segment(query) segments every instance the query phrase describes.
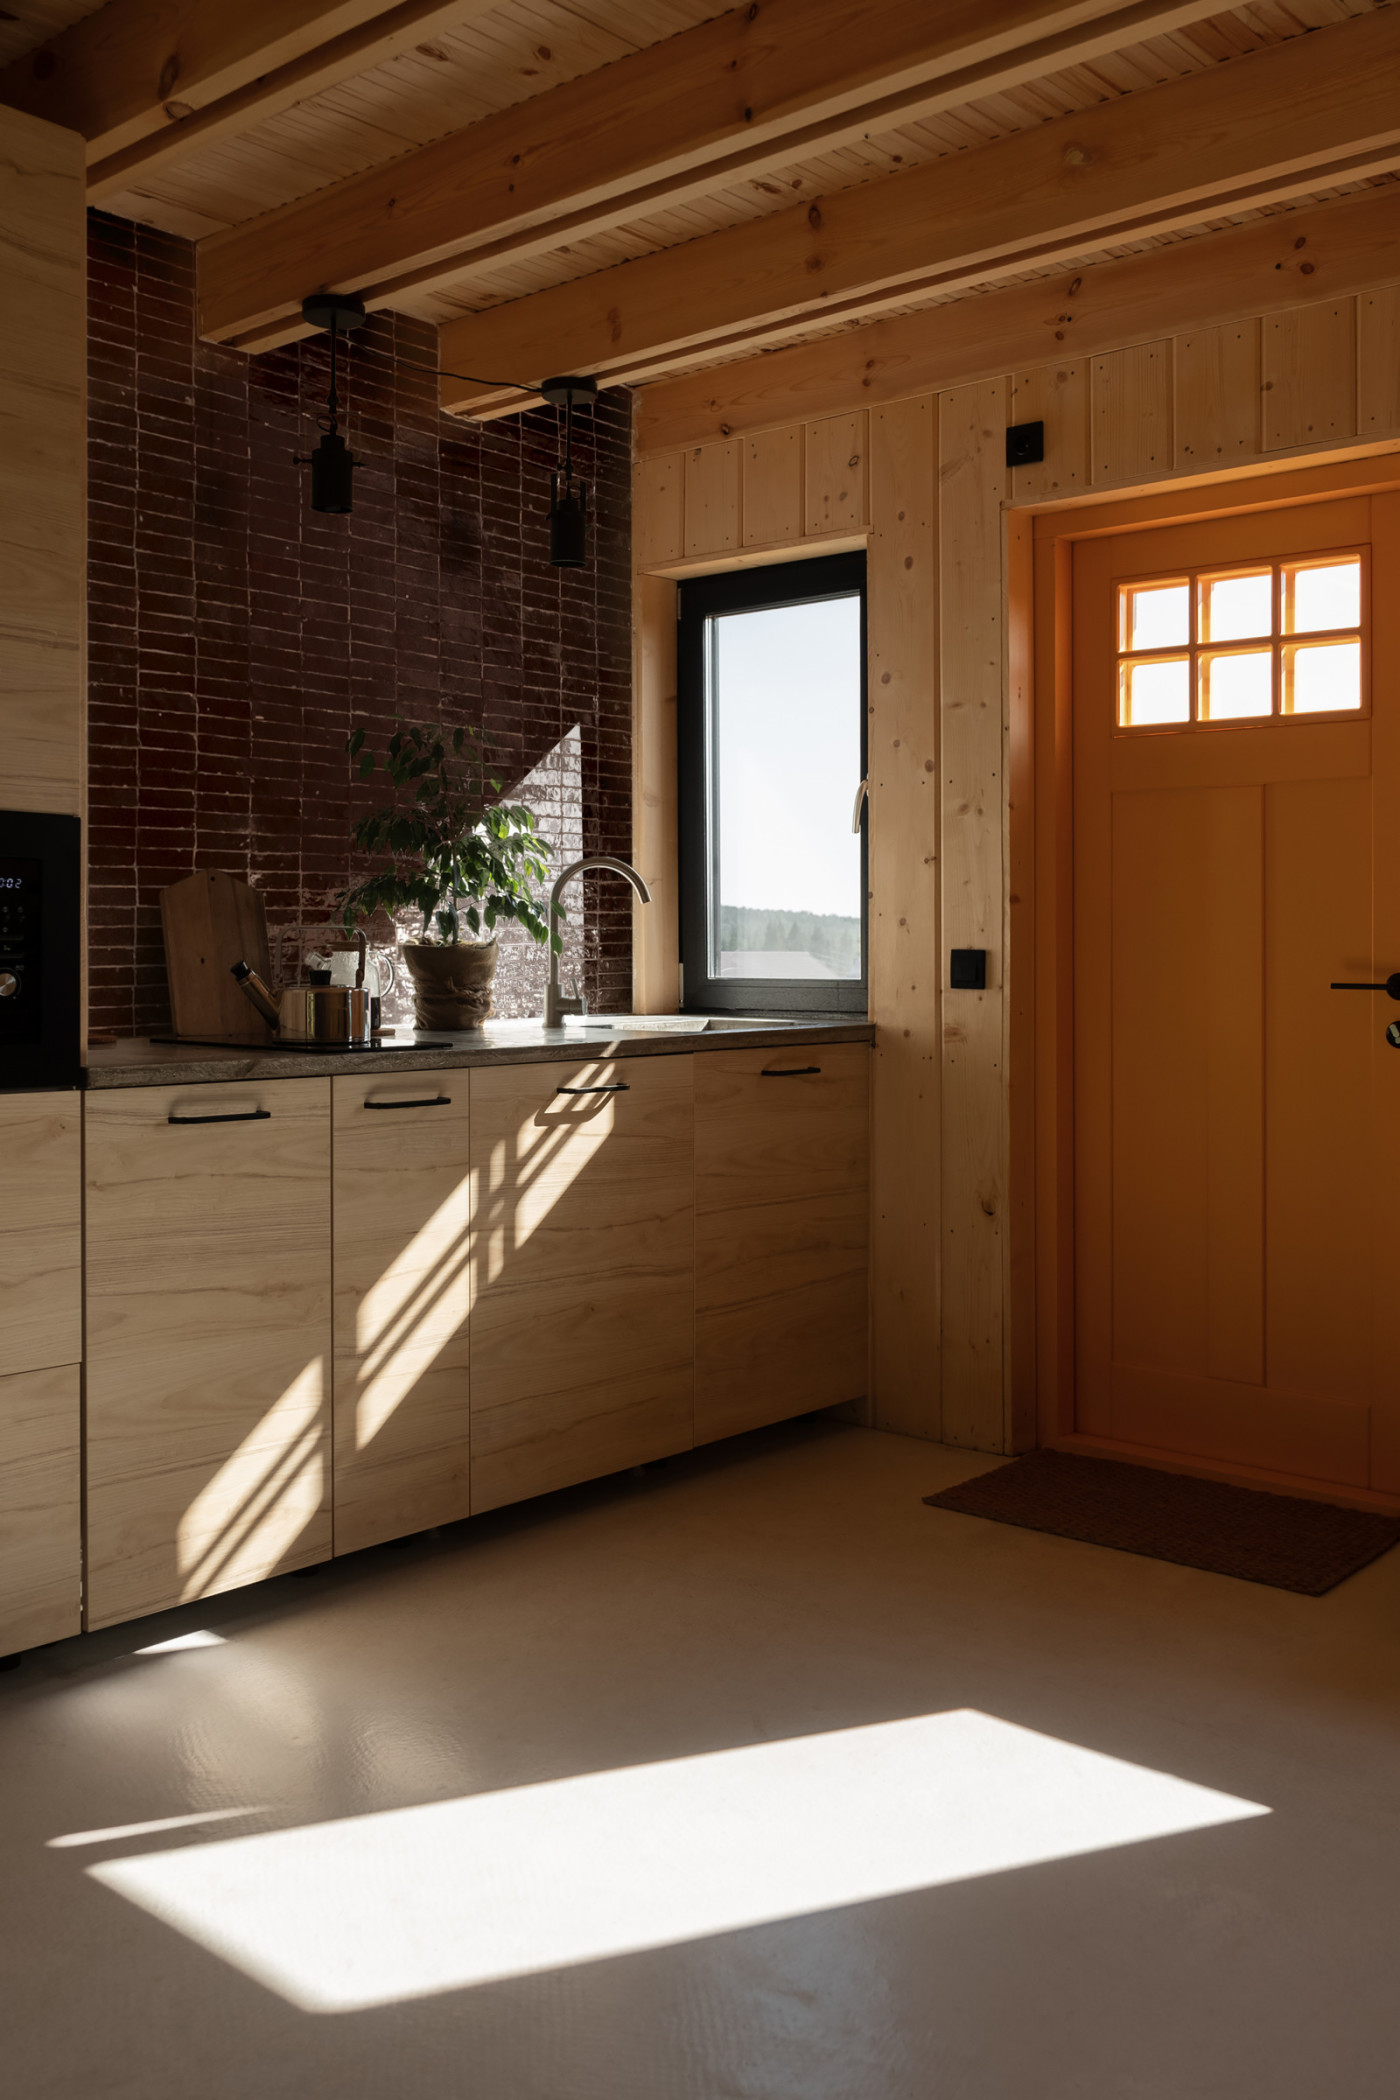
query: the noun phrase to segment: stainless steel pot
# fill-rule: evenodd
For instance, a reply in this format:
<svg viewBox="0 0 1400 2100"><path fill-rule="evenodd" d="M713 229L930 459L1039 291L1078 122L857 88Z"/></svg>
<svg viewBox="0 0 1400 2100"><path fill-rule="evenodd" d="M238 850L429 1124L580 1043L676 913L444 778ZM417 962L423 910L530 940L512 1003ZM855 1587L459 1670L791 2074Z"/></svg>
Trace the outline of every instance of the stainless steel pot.
<svg viewBox="0 0 1400 2100"><path fill-rule="evenodd" d="M313 1042L333 1046L369 1040L370 1033L370 995L364 988L323 985L296 985L283 988L275 998L260 976L244 961L234 965L231 973L252 1005L282 1041Z"/></svg>

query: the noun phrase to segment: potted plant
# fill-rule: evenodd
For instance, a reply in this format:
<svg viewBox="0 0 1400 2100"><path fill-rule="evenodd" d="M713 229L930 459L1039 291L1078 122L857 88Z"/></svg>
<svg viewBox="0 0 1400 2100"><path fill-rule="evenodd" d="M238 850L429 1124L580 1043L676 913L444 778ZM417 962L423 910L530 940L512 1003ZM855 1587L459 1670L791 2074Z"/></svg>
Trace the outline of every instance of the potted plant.
<svg viewBox="0 0 1400 2100"><path fill-rule="evenodd" d="M558 933L550 929L538 892L548 880L549 842L539 834L529 808L498 802L502 783L486 776L473 729L409 724L401 716L381 755L366 747L366 729L356 727L345 744L363 780L382 770L393 797L355 824L353 840L364 853L389 857L389 867L354 884L342 898L343 921L348 932L358 919L411 907L422 913L423 938L403 943L403 954L413 982L416 1020L423 1028L456 1030L480 1026L490 1015L498 951L495 928L503 919L520 923L536 943L561 946Z"/></svg>

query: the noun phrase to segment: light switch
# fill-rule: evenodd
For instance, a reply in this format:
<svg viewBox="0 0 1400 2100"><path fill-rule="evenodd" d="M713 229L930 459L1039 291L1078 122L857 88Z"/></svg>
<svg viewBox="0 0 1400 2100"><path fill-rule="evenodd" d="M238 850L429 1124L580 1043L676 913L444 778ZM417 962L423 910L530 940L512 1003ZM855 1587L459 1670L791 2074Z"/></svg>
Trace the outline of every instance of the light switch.
<svg viewBox="0 0 1400 2100"><path fill-rule="evenodd" d="M949 982L951 989L985 989L987 981L986 968L987 950L979 948L953 948L951 952Z"/></svg>

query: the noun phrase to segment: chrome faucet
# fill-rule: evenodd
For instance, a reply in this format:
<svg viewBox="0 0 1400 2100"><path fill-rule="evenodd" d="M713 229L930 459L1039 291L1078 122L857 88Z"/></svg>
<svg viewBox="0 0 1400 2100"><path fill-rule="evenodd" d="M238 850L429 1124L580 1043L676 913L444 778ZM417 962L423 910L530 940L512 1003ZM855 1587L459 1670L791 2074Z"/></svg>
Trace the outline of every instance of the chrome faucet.
<svg viewBox="0 0 1400 2100"><path fill-rule="evenodd" d="M586 1013L586 1000L580 996L566 997L562 994L559 978L560 954L553 944L558 901L565 884L582 873L597 869L612 870L629 881L643 905L651 902L648 886L639 873L627 863L608 855L580 860L565 868L554 883L550 894L548 920L550 940L544 1023L547 1028L559 1026L564 1015Z"/></svg>

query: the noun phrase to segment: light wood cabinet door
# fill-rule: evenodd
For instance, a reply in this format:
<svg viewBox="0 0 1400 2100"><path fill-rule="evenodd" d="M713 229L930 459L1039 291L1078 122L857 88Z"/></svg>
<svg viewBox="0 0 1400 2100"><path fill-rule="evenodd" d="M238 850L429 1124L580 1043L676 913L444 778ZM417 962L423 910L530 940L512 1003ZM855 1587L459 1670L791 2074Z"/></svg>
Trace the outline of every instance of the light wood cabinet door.
<svg viewBox="0 0 1400 2100"><path fill-rule="evenodd" d="M81 1096L68 1092L0 1095L0 1376L80 1362L82 1354L81 1266Z"/></svg>
<svg viewBox="0 0 1400 2100"><path fill-rule="evenodd" d="M472 1506L474 1513L685 1449L693 1436L694 1257L692 1056L660 1055L622 1060L585 1059L490 1069L473 1074L471 1097L474 1301L471 1328Z"/></svg>
<svg viewBox="0 0 1400 2100"><path fill-rule="evenodd" d="M450 1071L333 1079L333 1229L335 1320L334 1463L335 1551L345 1553L467 1516L469 1509L468 1317L470 1302L468 1073Z"/></svg>
<svg viewBox="0 0 1400 2100"><path fill-rule="evenodd" d="M0 1655L75 1635L81 1625L80 1436L80 1368L72 1364L0 1377Z"/></svg>
<svg viewBox="0 0 1400 2100"><path fill-rule="evenodd" d="M696 1442L707 1441L808 1411L864 1397L867 1379L869 1054L864 1045L726 1051L696 1056Z"/></svg>
<svg viewBox="0 0 1400 2100"><path fill-rule="evenodd" d="M88 1308L87 1450L88 1626L103 1626L325 1559L331 1552L330 1437L330 1080L323 1078L229 1085L115 1089L86 1095L86 1199Z"/></svg>

